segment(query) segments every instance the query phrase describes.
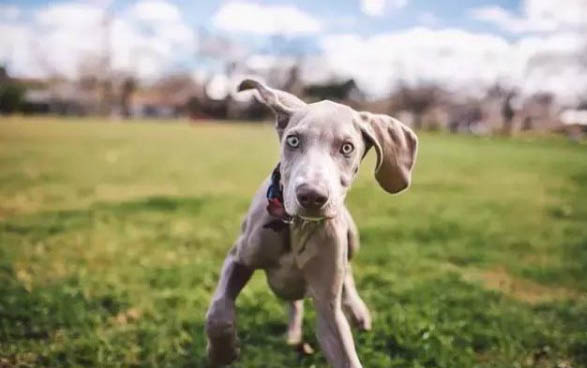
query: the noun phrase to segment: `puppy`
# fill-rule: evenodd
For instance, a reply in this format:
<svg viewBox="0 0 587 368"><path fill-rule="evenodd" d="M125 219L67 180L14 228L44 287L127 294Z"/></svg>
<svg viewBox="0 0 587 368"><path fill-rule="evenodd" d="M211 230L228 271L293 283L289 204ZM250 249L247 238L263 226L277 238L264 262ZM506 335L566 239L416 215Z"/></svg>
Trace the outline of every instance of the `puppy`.
<svg viewBox="0 0 587 368"><path fill-rule="evenodd" d="M247 79L240 84L239 91L252 89L257 91L258 98L274 112L276 119L276 128L281 148L280 160L270 177L265 180L255 195L241 229L241 233L224 261L219 281L207 314L206 327L209 360L213 366L229 364L238 357L235 311L235 300L255 270L260 269L265 272L270 287L275 294L289 302L288 344L300 344L302 335L303 298L312 297L317 317L317 337L321 348L331 366L336 368L361 367L343 308L352 321L365 331L371 329L371 317L369 311L356 290L349 260L359 247L357 228L344 202L346 194L357 174L361 161L371 148L376 152L375 178L383 189L390 193L397 193L409 187L417 152L418 141L414 132L397 120L389 116L356 111L344 105L325 100L317 103L307 104L291 94L271 88L256 80Z"/></svg>

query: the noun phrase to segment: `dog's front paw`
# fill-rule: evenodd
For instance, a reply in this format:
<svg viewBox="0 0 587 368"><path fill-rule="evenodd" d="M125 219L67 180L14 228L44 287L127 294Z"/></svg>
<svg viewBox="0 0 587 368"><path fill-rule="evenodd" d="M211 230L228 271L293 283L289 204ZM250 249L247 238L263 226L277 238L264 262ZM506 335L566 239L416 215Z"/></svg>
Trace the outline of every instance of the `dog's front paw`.
<svg viewBox="0 0 587 368"><path fill-rule="evenodd" d="M228 365L233 362L237 359L239 354L239 350L235 343L233 346L230 341L226 344L223 342L228 340L219 339L213 340L209 338L208 341L207 351L208 357L211 367L216 367Z"/></svg>
<svg viewBox="0 0 587 368"><path fill-rule="evenodd" d="M206 324L206 332L208 339L207 353L211 366L215 367L229 364L236 360L239 354L238 342L237 338L235 322L235 315L234 306L229 303L224 303L221 301L213 304L208 313Z"/></svg>

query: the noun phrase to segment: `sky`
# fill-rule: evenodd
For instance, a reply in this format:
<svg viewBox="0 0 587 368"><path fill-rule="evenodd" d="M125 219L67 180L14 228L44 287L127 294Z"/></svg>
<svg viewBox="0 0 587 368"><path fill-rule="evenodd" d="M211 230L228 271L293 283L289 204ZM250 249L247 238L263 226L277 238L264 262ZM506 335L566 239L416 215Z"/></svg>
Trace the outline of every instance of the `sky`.
<svg viewBox="0 0 587 368"><path fill-rule="evenodd" d="M218 1L196 0L92 0L78 1L0 0L0 62L6 65L12 74L25 77L41 77L55 74L75 78L92 65L107 43L112 51L111 63L113 70L133 73L146 82L169 73L185 72L202 79L221 72L226 61L237 60L258 69L303 59L303 76L308 82L338 78L354 78L362 89L375 96L385 94L396 83L437 82L450 89L474 91L496 83L515 87L524 93L552 92L565 101L574 101L587 90L587 0L428 0L232 0ZM110 19L109 36L103 30L104 19Z"/></svg>

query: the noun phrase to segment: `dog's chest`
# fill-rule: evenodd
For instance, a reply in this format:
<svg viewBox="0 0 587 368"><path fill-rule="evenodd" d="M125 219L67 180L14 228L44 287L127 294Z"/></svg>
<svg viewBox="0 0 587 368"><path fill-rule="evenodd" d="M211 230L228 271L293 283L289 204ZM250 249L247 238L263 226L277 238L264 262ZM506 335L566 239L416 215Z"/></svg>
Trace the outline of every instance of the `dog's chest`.
<svg viewBox="0 0 587 368"><path fill-rule="evenodd" d="M320 257L320 253L323 252L325 247L332 246L339 246L345 254L346 252L346 232L345 227L334 221L326 224L323 222L300 222L292 224L289 229L289 234L290 238L288 250L282 253L272 267L266 269L267 276L269 285L275 294L285 299L293 300L300 299L306 296L306 282L303 274L304 266L311 260L316 257Z"/></svg>
<svg viewBox="0 0 587 368"><path fill-rule="evenodd" d="M317 223L298 223L290 226L290 247L288 251L280 255L274 267L267 269L267 276L269 284L274 293L283 298L293 300L299 299L306 296L306 283L304 278L302 269L307 262L318 254L318 244L315 240L317 235L321 233L321 224Z"/></svg>
<svg viewBox="0 0 587 368"><path fill-rule="evenodd" d="M307 262L307 261L318 255L318 250L316 241L312 241L323 232L323 224L316 222L304 222L296 224L291 227L290 234L290 240L292 256L298 268L302 269Z"/></svg>
<svg viewBox="0 0 587 368"><path fill-rule="evenodd" d="M293 252L288 252L279 257L277 264L273 267L266 269L267 281L273 292L281 298L289 300L296 300L304 298L306 295L306 283L301 270L297 265Z"/></svg>

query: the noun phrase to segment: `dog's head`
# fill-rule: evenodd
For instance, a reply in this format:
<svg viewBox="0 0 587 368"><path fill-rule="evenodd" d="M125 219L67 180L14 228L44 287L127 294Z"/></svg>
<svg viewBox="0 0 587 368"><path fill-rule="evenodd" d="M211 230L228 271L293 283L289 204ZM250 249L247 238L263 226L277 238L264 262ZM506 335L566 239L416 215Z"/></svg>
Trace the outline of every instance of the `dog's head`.
<svg viewBox="0 0 587 368"><path fill-rule="evenodd" d="M355 178L362 159L372 146L378 156L374 175L381 187L389 193L397 193L405 189L410 185L411 173L416 157L418 140L413 131L397 120L389 116L356 111L347 106L326 100L308 105L290 93L270 88L257 80L247 79L240 84L238 90L255 89L261 102L268 106L276 115L276 126L281 146L281 174L283 187L284 205L288 214L310 220L316 220L335 217L341 211L347 191Z"/></svg>

